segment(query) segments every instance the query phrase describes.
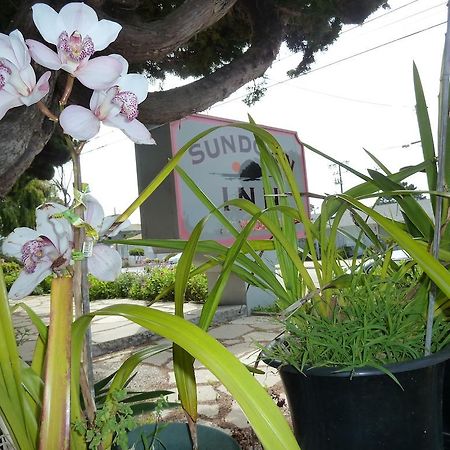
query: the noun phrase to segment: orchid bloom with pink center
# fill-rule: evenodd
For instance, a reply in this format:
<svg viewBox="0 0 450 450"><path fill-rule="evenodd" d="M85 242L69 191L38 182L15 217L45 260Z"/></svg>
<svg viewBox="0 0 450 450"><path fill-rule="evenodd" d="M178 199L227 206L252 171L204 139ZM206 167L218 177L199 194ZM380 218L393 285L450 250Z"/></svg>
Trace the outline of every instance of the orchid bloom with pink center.
<svg viewBox="0 0 450 450"><path fill-rule="evenodd" d="M122 260L120 254L113 248L105 244L95 243L92 251L92 255L87 258L88 271L96 277L104 281L113 281L120 274L122 266ZM130 222L128 220L122 223L111 232L109 232L109 228L114 222L117 216L104 216L104 211L100 203L90 194L86 194L83 198L83 202L86 207L85 216L85 221L97 231L99 239L115 236L121 230L129 226Z"/></svg>
<svg viewBox="0 0 450 450"><path fill-rule="evenodd" d="M29 39L26 41L31 53L32 58L38 63L45 67L54 70L62 69L78 79L82 84L91 89L106 89L111 86L120 74L122 68L116 59L106 56L90 59L94 52L103 50L116 39L122 27L117 23L107 20L98 20L95 10L83 3L70 3L64 6L58 13L48 5L40 3L32 6L34 23L43 37L48 43L56 45L57 53L38 41Z"/></svg>
<svg viewBox="0 0 450 450"><path fill-rule="evenodd" d="M138 115L138 106L148 95L148 82L146 76L139 74L127 74L128 64L126 60L119 55L110 55L123 65L122 73L115 85L106 90L95 90L90 101L90 109L75 105L68 106L60 115L60 123L65 133L80 141L89 140L98 133L101 123L108 126L118 128L135 143L142 144L151 144L155 143L146 127L136 119Z"/></svg>
<svg viewBox="0 0 450 450"><path fill-rule="evenodd" d="M68 208L55 203L48 203L36 208L36 230L24 227L17 228L4 240L2 250L4 254L19 259L23 264L23 269L9 291L9 299L18 300L30 294L41 281L52 273L61 274L70 263L73 244L73 233L71 224L64 218L56 218L52 216L62 212Z"/></svg>
<svg viewBox="0 0 450 450"><path fill-rule="evenodd" d="M16 30L7 35L0 33L0 121L9 109L22 105L29 106L41 100L49 91L49 85L48 81L51 73L50 71L45 72L36 83L35 73L30 63L31 59L30 54L23 37L20 31Z"/></svg>

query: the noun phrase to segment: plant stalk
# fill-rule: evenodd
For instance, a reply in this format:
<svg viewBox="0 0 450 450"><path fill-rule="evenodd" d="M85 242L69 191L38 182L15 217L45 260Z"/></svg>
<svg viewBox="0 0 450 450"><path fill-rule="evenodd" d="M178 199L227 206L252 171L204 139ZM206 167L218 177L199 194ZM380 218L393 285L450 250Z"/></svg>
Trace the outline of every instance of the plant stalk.
<svg viewBox="0 0 450 450"><path fill-rule="evenodd" d="M441 83L439 103L439 118L438 141L437 174L437 182L436 191L443 192L445 188L445 161L447 141L447 132L449 116L449 91L450 69L450 6L448 3L447 8L447 28L445 38L441 76ZM437 291L437 286L433 283L429 295L427 324L425 342L425 356L431 354L432 337L435 306ZM435 219L434 233L432 247L432 254L437 260L439 257L439 251L441 236L443 206L444 198L438 195L436 198Z"/></svg>
<svg viewBox="0 0 450 450"><path fill-rule="evenodd" d="M70 448L70 369L71 347L72 303L72 277L59 277L52 280L50 303L50 320L45 367L44 391L39 442L39 450L47 450L51 449L66 450Z"/></svg>

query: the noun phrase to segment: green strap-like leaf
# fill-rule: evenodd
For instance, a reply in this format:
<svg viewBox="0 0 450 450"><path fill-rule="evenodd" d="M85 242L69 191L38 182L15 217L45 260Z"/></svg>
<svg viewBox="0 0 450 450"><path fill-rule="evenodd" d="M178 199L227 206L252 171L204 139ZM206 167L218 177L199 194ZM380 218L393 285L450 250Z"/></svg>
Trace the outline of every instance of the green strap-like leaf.
<svg viewBox="0 0 450 450"><path fill-rule="evenodd" d="M366 206L360 202L346 195L342 194L340 197L353 206L363 211L381 225L402 248L420 265L423 270L446 295L450 297L450 272L438 261L421 245L411 238L410 234L404 231L393 222L372 209Z"/></svg>
<svg viewBox="0 0 450 450"><path fill-rule="evenodd" d="M433 162L425 168L427 177L429 190L436 191L437 183L437 169L435 161L436 157L432 131L428 113L428 109L425 98L422 85L416 64L413 62L413 74L416 103L416 112L419 129L424 160ZM433 196L431 198L434 210L435 204L435 199Z"/></svg>
<svg viewBox="0 0 450 450"><path fill-rule="evenodd" d="M78 374L84 334L92 318L97 315L117 315L127 318L143 327L152 331L167 339L171 340L195 357L221 381L238 403L247 417L253 429L266 449L275 450L293 450L300 449L284 417L267 392L248 371L240 361L216 340L198 327L187 321L164 312L138 305L127 304L107 307L78 319L73 323L73 341L72 362L73 368L72 391L72 397L75 401L72 410L72 420L76 421L79 417L79 406L75 405L79 397L78 387L79 378Z"/></svg>

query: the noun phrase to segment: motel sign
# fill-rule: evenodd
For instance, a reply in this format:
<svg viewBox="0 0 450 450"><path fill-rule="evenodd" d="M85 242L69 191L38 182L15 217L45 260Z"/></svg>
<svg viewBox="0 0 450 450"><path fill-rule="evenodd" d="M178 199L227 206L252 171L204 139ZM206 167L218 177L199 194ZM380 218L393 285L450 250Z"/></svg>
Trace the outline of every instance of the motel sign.
<svg viewBox="0 0 450 450"><path fill-rule="evenodd" d="M261 178L261 168L259 164L259 151L252 133L237 127L229 126L233 121L202 115L192 115L150 131L158 145L152 147L136 145L136 159L139 191L143 190L169 159L184 145L196 135L214 126L221 126L192 145L182 158L179 165L217 207L228 200L236 198L244 198L264 209L265 203ZM198 221L208 214L207 210L183 181L178 174L174 172L163 184L141 207L141 220L143 237L152 238L178 238L187 239ZM303 147L295 132L264 126L278 141L285 152L301 191L307 192L306 172ZM226 244L233 241L231 234L216 218L211 217L206 224L201 238L215 240ZM249 220L249 216L243 211L235 207L225 206L220 210L237 229L242 229ZM250 239L262 239L269 238L270 234L261 224L257 224ZM305 207L309 212L308 201L305 196ZM302 235L300 224L297 232Z"/></svg>

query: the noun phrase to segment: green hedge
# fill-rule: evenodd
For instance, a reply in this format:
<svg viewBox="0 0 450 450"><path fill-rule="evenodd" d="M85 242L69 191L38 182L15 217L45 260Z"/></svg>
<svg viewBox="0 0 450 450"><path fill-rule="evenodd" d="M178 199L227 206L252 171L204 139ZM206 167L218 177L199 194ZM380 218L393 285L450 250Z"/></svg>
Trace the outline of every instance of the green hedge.
<svg viewBox="0 0 450 450"><path fill-rule="evenodd" d="M152 301L164 290L173 284L175 280L175 269L171 267L160 267L146 269L144 273L129 272L123 273L113 282L103 282L91 276L89 277L90 295L90 300L114 298L128 298L132 299ZM204 302L208 294L207 280L205 275L197 275L189 280L186 291L186 301L199 302ZM158 300L163 301L174 301L174 291L173 290Z"/></svg>
<svg viewBox="0 0 450 450"><path fill-rule="evenodd" d="M107 282L101 281L90 275L88 276L90 300L120 298L126 298L151 301L155 299L159 293L174 283L175 279L175 267L157 266L152 268L145 268L145 272L128 272L122 273L114 282ZM195 302L204 302L208 294L207 280L205 275L197 275L189 280L186 291L186 301ZM2 266L5 278L7 289L9 289L20 273L21 267L17 262L4 262ZM50 293L51 281L51 276L42 281L31 294L36 295L41 295ZM163 301L174 301L174 292L170 291L159 300Z"/></svg>

